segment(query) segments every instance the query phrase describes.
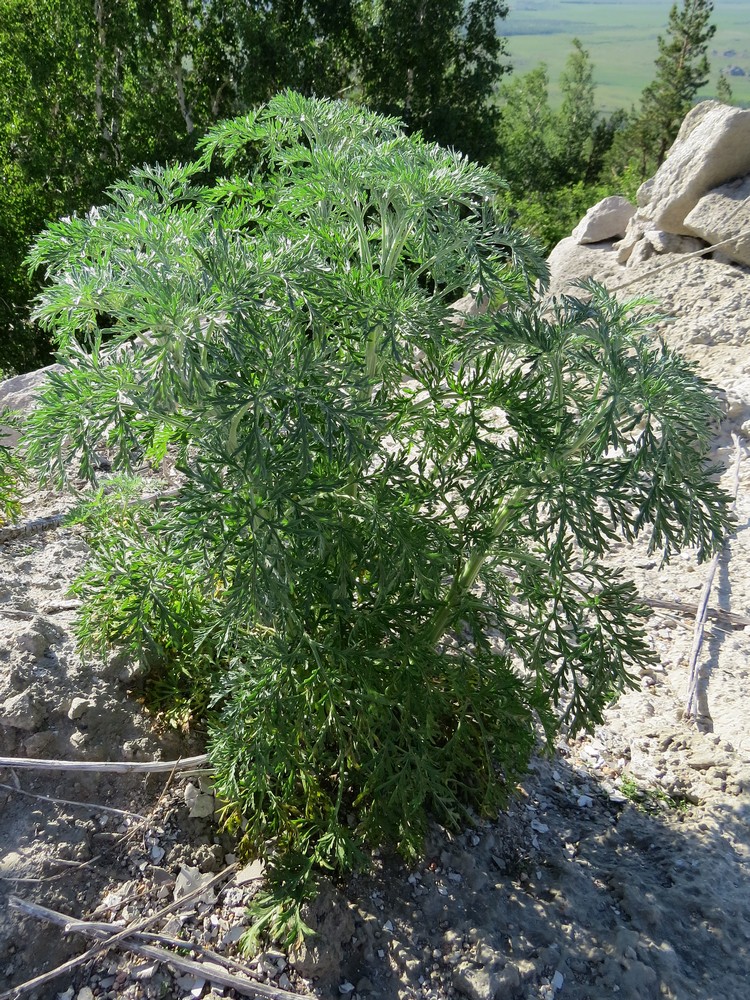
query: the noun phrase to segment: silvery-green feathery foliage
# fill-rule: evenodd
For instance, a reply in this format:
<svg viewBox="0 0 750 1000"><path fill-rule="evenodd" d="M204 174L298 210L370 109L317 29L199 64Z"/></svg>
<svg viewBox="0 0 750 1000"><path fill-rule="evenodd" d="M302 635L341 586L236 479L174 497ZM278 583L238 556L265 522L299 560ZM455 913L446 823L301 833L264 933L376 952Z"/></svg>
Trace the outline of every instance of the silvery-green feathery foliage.
<svg viewBox="0 0 750 1000"><path fill-rule="evenodd" d="M342 104L285 93L248 117L223 122L204 137L201 159L188 165L136 170L97 211L50 225L30 254L49 279L35 316L55 334L63 371L51 377L31 429L29 455L51 476L96 475L95 446L105 440L124 472L175 451L185 477L178 495L156 505L129 504L101 519L93 534L94 558L77 588L85 602L78 628L84 648L123 645L143 660L161 707L208 719L217 790L243 850L269 859L270 891L256 900L251 938L300 933L299 908L321 871L347 872L377 843L418 854L428 816L452 827L501 806L539 738L598 722L607 703L652 656L645 633L647 613L631 583L605 562L610 543L644 533L663 556L693 545L703 558L719 548L728 523L727 507L705 458L718 413L714 395L691 366L649 334L637 308L619 304L598 286L551 303L541 298L546 268L532 241L495 214L496 176L459 155L404 134L397 122ZM450 303L469 292L489 308L459 319Z"/></svg>
<svg viewBox="0 0 750 1000"><path fill-rule="evenodd" d="M21 460L8 445L3 443L2 438L7 436L7 429L18 424L17 416L6 410L0 410L0 527L14 520L19 516L21 509L20 503L26 478L26 471Z"/></svg>

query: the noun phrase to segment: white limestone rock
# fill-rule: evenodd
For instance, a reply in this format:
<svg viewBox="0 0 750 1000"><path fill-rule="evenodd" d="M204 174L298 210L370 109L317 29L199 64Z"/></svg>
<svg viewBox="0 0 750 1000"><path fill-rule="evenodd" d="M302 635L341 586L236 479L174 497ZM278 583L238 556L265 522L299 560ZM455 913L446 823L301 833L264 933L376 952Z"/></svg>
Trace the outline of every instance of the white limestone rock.
<svg viewBox="0 0 750 1000"><path fill-rule="evenodd" d="M750 111L728 106L715 101L707 101L698 105L689 112L665 161L656 173L649 191L648 210L653 228L681 235L696 235L695 229L685 225L686 217L707 193L729 181L750 174Z"/></svg>
<svg viewBox="0 0 750 1000"><path fill-rule="evenodd" d="M651 259L657 253L649 240L644 238L636 242L627 258L626 267L630 268L637 267L641 264Z"/></svg>
<svg viewBox="0 0 750 1000"><path fill-rule="evenodd" d="M615 244L616 258L618 264L622 265L626 265L636 245L643 239L646 227L649 223L648 218L644 216L643 211L639 208L629 222L626 232L623 238Z"/></svg>
<svg viewBox="0 0 750 1000"><path fill-rule="evenodd" d="M706 194L689 213L685 219L685 229L711 244L722 243L721 252L725 257L744 265L750 265L750 176L746 176L718 187Z"/></svg>
<svg viewBox="0 0 750 1000"><path fill-rule="evenodd" d="M705 248L706 244L703 240L696 237L682 236L656 229L646 229L643 235L657 254L674 254L693 253Z"/></svg>
<svg viewBox="0 0 750 1000"><path fill-rule="evenodd" d="M630 219L634 216L636 209L626 198L619 196L612 196L603 199L589 209L584 217L573 231L572 236L579 244L597 243L622 237L624 236Z"/></svg>
<svg viewBox="0 0 750 1000"><path fill-rule="evenodd" d="M12 411L23 413L33 408L36 394L43 385L47 377L51 372L61 370L62 366L54 365L7 379L0 383L0 414L6 408ZM3 427L0 423L0 441L4 446L14 447L20 435L16 428Z"/></svg>
<svg viewBox="0 0 750 1000"><path fill-rule="evenodd" d="M554 247L548 258L550 277L549 291L553 294L566 293L575 293L575 285L586 279L594 279L604 282L606 278L614 276L618 270L616 255L613 251L613 241L607 241L594 245L580 245L572 236L564 239Z"/></svg>

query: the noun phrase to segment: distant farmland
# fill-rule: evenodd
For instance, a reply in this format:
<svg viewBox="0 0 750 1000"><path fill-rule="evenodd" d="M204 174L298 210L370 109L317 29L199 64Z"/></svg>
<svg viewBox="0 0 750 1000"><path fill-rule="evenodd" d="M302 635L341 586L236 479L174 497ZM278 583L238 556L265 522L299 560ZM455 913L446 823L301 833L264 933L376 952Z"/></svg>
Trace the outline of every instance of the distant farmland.
<svg viewBox="0 0 750 1000"><path fill-rule="evenodd" d="M657 54L657 35L665 33L672 0L520 0L509 0L510 14L499 25L500 34L508 37L509 55L515 74L524 74L544 61L549 67L553 102L558 96L557 83L574 37L579 37L594 61L598 106L608 111L637 104L641 90L653 79ZM746 76L732 75L729 79L736 102L750 107L750 0L714 0L713 22L717 27L710 50L711 77L702 97L713 97L719 71L733 66L745 71Z"/></svg>

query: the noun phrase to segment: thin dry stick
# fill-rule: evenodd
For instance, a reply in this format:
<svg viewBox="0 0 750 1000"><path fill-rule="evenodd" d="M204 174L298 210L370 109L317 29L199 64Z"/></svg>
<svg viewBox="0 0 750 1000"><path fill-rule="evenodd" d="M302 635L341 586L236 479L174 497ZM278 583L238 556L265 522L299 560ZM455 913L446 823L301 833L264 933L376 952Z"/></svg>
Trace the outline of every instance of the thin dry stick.
<svg viewBox="0 0 750 1000"><path fill-rule="evenodd" d="M39 617L39 613L35 611L33 612L19 609L9 608L3 608L3 616L21 620L32 620Z"/></svg>
<svg viewBox="0 0 750 1000"><path fill-rule="evenodd" d="M717 552L711 562L698 606L693 643L688 665L688 680L686 702L684 713L686 719L697 718L697 695L699 675L698 662L702 646L708 609L708 602L715 573L719 563L721 552ZM731 509L734 510L739 489L740 468L743 451L738 435L733 432L732 437L735 448L734 483L734 501Z"/></svg>
<svg viewBox="0 0 750 1000"><path fill-rule="evenodd" d="M122 930L121 925L103 921L73 919L61 913L12 896L11 907L62 926L65 933L80 933L85 935L107 937ZM141 931L131 935L140 942L166 945L171 948L197 953L207 960L215 963L231 971L238 972L252 979L261 979L261 974L235 959L222 955L197 943L163 934Z"/></svg>
<svg viewBox="0 0 750 1000"><path fill-rule="evenodd" d="M47 802L56 805L64 805L92 810L98 812L107 812L118 816L134 818L140 820L146 819L141 814L135 813L130 811L107 806L96 803L86 802L56 798L26 791L20 788L0 783L0 789L6 790L24 796Z"/></svg>
<svg viewBox="0 0 750 1000"><path fill-rule="evenodd" d="M98 942L81 955L64 963L52 970L16 986L0 995L0 1000L17 1000L22 994L57 978L62 974L84 964L90 959L98 956L131 935L145 929L161 918L204 894L216 884L235 872L239 866L235 862L204 885L172 902L141 921L131 925L114 935ZM35 905L11 896L8 904L14 908L28 911L28 907Z"/></svg>
<svg viewBox="0 0 750 1000"><path fill-rule="evenodd" d="M13 525L0 528L0 543L36 534L62 526L61 525L68 514L59 514L32 520L19 525Z"/></svg>
<svg viewBox="0 0 750 1000"><path fill-rule="evenodd" d="M262 979L262 974L231 957L222 955L198 943L162 934L142 931L133 935L139 942L161 944L184 951L186 950L200 955L206 960L222 966L231 972L239 973L255 980ZM79 933L91 935L95 932L102 931L106 937L121 930L121 926L113 923L93 920L76 920L34 904L27 904L21 900L18 908L26 910L32 915L37 915L58 924L64 924L64 933Z"/></svg>
<svg viewBox="0 0 750 1000"><path fill-rule="evenodd" d="M745 232L692 252L678 255L677 259L645 272L638 275L631 280L612 287L610 291L619 291L629 287L642 281L647 278L678 266L686 260L704 256L723 246L743 238L750 236L750 229Z"/></svg>
<svg viewBox="0 0 750 1000"><path fill-rule="evenodd" d="M685 603L652 598L638 598L645 604L657 610L661 609L689 616L694 618L699 610L699 604ZM729 626L736 631L750 627L750 618L727 611L721 608L706 608L706 617Z"/></svg>
<svg viewBox="0 0 750 1000"><path fill-rule="evenodd" d="M0 767L7 767L17 769L29 769L59 771L77 771L111 773L154 773L183 770L202 766L208 764L208 754L186 758L181 758L175 761L129 762L98 762L6 757L0 757Z"/></svg>
<svg viewBox="0 0 750 1000"><path fill-rule="evenodd" d="M0 543L37 534L61 527L69 516L70 512L39 518L31 520L18 525L12 525L0 528ZM127 502L126 506L134 506L140 503L154 503L160 500L172 498L179 493L179 489L175 488L164 492L134 499Z"/></svg>
<svg viewBox="0 0 750 1000"><path fill-rule="evenodd" d="M167 791L171 787L177 768L173 768L169 774L157 800L149 811L149 815L131 827L123 837L122 844L126 844L130 840L146 825L153 822L159 808L166 795Z"/></svg>
<svg viewBox="0 0 750 1000"><path fill-rule="evenodd" d="M72 599L70 600L48 603L41 608L41 613L49 615L78 610L83 604L82 600Z"/></svg>
<svg viewBox="0 0 750 1000"><path fill-rule="evenodd" d="M299 1000L300 995L237 975L228 972L216 966L184 958L162 948L141 944L123 939L117 942L119 947L172 966L175 970L201 978L219 986L233 988L244 996L268 998L266 1000ZM90 925L84 921L71 922L69 917L35 904L30 904L14 898L9 902L16 908L22 909L30 915L58 924L69 930L95 937L108 932L100 925Z"/></svg>
<svg viewBox="0 0 750 1000"><path fill-rule="evenodd" d="M50 859L49 863L63 864L67 867L62 871L54 875L33 877L27 876L0 876L0 880L15 883L31 883L38 884L51 882L69 877L72 869L79 870L82 868L90 866L100 859L99 854L83 862L68 862L61 859Z"/></svg>

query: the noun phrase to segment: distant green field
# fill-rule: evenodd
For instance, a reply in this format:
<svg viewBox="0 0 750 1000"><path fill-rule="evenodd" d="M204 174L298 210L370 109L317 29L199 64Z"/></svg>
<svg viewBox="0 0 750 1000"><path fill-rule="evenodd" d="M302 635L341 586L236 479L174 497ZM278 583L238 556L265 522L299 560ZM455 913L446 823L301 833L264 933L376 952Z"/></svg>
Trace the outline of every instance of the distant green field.
<svg viewBox="0 0 750 1000"><path fill-rule="evenodd" d="M657 54L657 35L665 34L672 0L514 0L509 0L510 14L498 25L500 34L508 37L509 54L515 75L527 72L543 61L548 65L551 79L551 95L554 102L558 96L557 82L569 52L571 39L578 37L590 53L595 66L597 101L601 109L608 111L637 104L642 89L653 79ZM718 29L710 45L711 78L701 97L713 96L719 71L729 67L741 67L746 75L729 77L736 102L750 107L750 0L714 0L714 23Z"/></svg>

